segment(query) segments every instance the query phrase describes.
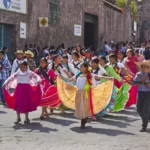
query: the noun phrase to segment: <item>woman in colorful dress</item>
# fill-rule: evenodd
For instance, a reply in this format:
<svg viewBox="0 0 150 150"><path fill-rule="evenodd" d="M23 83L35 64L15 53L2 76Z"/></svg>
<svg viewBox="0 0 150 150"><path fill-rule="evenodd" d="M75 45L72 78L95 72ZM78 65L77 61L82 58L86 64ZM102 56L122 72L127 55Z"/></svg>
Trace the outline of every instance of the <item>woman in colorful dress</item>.
<svg viewBox="0 0 150 150"><path fill-rule="evenodd" d="M132 49L128 49L127 52L127 58L125 60L125 66L127 69L129 73L130 74L134 77L138 71L138 69L135 63L139 61L138 60L136 56L134 56L134 51ZM132 87L130 91L130 96L128 101L126 105L126 107L129 107L135 104L136 104L137 98L138 86L136 85L132 85Z"/></svg>
<svg viewBox="0 0 150 150"><path fill-rule="evenodd" d="M108 104L106 108L97 114L96 113L97 118L99 116L103 116L107 114L111 111L113 110L115 102L116 96L116 90L114 87L112 94L110 103ZM99 60L100 59L96 58L92 60L92 73L98 76L104 76L106 73L105 69L99 65ZM100 80L94 80L96 81L92 84L95 86L96 86L107 81L107 80L102 79Z"/></svg>
<svg viewBox="0 0 150 150"><path fill-rule="evenodd" d="M115 78L114 83L114 84L116 88L115 91L116 89L117 96L115 102L115 103L110 104L110 108L109 106L107 107L114 110L112 111L121 111L125 106L128 100L129 96L129 91L131 87L129 84L124 83L124 82L121 77L119 73L121 71L119 71L120 69L116 67L117 68L113 68L113 66L107 64L107 60L106 57L102 56L100 58L100 65L104 68L106 72L106 76L113 77ZM101 115L104 115L108 113L106 108ZM114 59L113 63L115 61L117 64L117 59L113 54Z"/></svg>
<svg viewBox="0 0 150 150"><path fill-rule="evenodd" d="M127 58L125 60L125 66L130 74L133 76L135 76L135 74L136 74L138 70L136 64L134 63L138 62L138 60L136 56L134 55L134 51L132 49L128 49L126 55L127 53Z"/></svg>
<svg viewBox="0 0 150 150"><path fill-rule="evenodd" d="M41 90L39 85L41 81L40 77L33 72L29 71L27 62L23 61L19 66L20 69L15 73L8 78L5 82L3 86L4 88L4 94L8 107L9 108L14 109L17 113L17 121L14 123L17 124L22 121L21 120L20 114L23 113L25 114L25 119L24 123L30 123L29 117L29 112L35 111L40 104L41 98ZM12 90L10 89L16 89L11 92Z"/></svg>
<svg viewBox="0 0 150 150"><path fill-rule="evenodd" d="M77 74L71 81L73 80L76 81L76 85L77 87L70 85L64 82L58 78L57 81L58 85L58 89L59 95L64 102L64 103L68 108L72 108L75 109L75 116L79 119L81 120L81 129L84 129L87 122L87 118L92 116L95 114L96 114L106 107L107 103L111 102L110 101L110 97L112 93L113 86L113 82L112 79L106 83L101 84L96 87L92 87L95 79L99 79L104 77L100 77L93 74L88 70L88 66L89 67L87 63L82 63L80 66L80 73ZM101 100L100 98L101 96Z"/></svg>
<svg viewBox="0 0 150 150"><path fill-rule="evenodd" d="M56 75L58 75L62 77L63 78L71 78L72 76L62 64L61 65L62 57L61 56L57 54L58 55L54 55L53 60L54 61L50 64L49 64L48 68L54 71ZM64 113L64 109L63 105L64 104L60 105L60 109L61 113ZM51 109L51 113L53 113L53 109Z"/></svg>
<svg viewBox="0 0 150 150"><path fill-rule="evenodd" d="M64 54L62 57L62 66L65 67L68 73L72 74L72 67L73 67L71 63L68 62L68 58L69 60L68 55Z"/></svg>
<svg viewBox="0 0 150 150"><path fill-rule="evenodd" d="M60 105L61 105L61 101L58 96L57 89L57 88L54 84L57 77L54 71L50 69L48 69L48 63L46 58L42 58L40 61L40 65L39 69L36 70L36 73L41 77L42 83L41 81L42 93L42 97L41 101L40 106L42 106L42 112L40 118L41 120L45 119L44 117L45 115L48 116L47 109L48 106L50 106L50 108L54 108Z"/></svg>

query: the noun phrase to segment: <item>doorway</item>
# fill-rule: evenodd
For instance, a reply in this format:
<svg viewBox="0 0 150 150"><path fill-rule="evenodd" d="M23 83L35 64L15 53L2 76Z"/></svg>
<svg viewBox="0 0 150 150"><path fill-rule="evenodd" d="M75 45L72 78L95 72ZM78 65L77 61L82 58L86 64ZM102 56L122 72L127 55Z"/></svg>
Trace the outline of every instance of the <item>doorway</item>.
<svg viewBox="0 0 150 150"><path fill-rule="evenodd" d="M87 48L92 47L92 49L94 49L98 48L98 16L93 15L91 14L85 13L84 28L84 46Z"/></svg>
<svg viewBox="0 0 150 150"><path fill-rule="evenodd" d="M13 26L11 25L4 24L0 24L0 49L4 48L2 47L7 47L8 49L8 56L10 57L12 54L12 32Z"/></svg>

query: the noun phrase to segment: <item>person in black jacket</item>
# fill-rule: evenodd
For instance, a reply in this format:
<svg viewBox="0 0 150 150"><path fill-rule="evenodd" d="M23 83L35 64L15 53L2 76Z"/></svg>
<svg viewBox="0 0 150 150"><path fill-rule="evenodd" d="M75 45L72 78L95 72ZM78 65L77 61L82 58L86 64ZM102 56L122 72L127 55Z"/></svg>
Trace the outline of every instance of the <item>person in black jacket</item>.
<svg viewBox="0 0 150 150"><path fill-rule="evenodd" d="M143 54L144 54L144 56L146 60L150 60L150 47L148 46L146 46L146 47Z"/></svg>

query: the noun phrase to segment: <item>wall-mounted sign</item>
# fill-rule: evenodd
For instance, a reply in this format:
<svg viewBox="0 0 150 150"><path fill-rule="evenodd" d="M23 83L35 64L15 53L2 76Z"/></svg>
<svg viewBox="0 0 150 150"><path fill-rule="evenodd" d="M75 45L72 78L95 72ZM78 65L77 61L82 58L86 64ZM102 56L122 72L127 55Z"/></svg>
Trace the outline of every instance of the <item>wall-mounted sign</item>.
<svg viewBox="0 0 150 150"><path fill-rule="evenodd" d="M135 32L137 31L137 22L135 20L133 23L133 27Z"/></svg>
<svg viewBox="0 0 150 150"><path fill-rule="evenodd" d="M80 25L75 24L74 27L74 35L77 36L82 36L82 26Z"/></svg>
<svg viewBox="0 0 150 150"><path fill-rule="evenodd" d="M1 9L14 12L25 14L27 13L27 0L0 0L0 9Z"/></svg>
<svg viewBox="0 0 150 150"><path fill-rule="evenodd" d="M20 38L25 39L26 39L26 23L21 22L20 25Z"/></svg>
<svg viewBox="0 0 150 150"><path fill-rule="evenodd" d="M39 17L39 27L48 27L48 17Z"/></svg>

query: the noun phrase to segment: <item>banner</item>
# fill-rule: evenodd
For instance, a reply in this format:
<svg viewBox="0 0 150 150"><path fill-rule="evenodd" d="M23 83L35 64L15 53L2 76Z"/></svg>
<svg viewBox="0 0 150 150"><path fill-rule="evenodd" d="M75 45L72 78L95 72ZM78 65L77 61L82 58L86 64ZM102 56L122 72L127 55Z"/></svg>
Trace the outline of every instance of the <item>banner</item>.
<svg viewBox="0 0 150 150"><path fill-rule="evenodd" d="M27 0L0 0L0 9L1 9L14 12L25 14L27 13Z"/></svg>
<svg viewBox="0 0 150 150"><path fill-rule="evenodd" d="M20 25L20 38L25 39L26 39L26 23L21 22Z"/></svg>

